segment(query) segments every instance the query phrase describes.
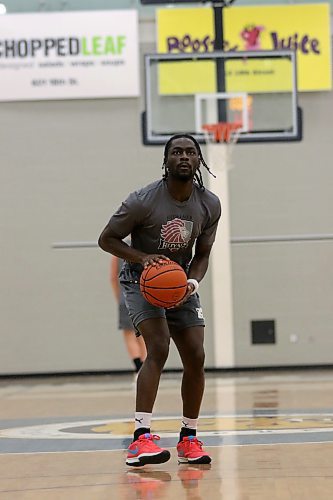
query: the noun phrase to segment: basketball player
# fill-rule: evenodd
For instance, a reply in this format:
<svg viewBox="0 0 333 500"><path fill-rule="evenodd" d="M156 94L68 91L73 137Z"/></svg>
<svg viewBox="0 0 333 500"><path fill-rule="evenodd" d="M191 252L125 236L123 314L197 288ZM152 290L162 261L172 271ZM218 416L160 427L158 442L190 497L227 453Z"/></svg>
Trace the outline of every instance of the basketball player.
<svg viewBox="0 0 333 500"><path fill-rule="evenodd" d="M135 373L138 373L146 357L146 347L142 336L136 337L135 330L127 309L125 302L125 298L119 282L119 275L123 262L123 260L113 255L112 254L110 268L110 282L116 299L118 304L118 326L119 330L122 330L125 344L128 354L134 366Z"/></svg>
<svg viewBox="0 0 333 500"><path fill-rule="evenodd" d="M210 252L214 241L221 210L219 199L204 187L200 167L203 166L210 172L203 158L199 144L192 136L185 134L172 136L165 145L163 167L164 173L161 179L129 195L112 217L100 236L99 245L103 250L126 260L120 276L120 282L124 289L126 302L133 324L143 337L147 348L147 357L139 373L137 387L134 438L128 449L126 463L130 466L139 466L166 462L170 457L170 452L159 447L155 442L159 437L150 433L152 413L161 373L168 356L170 339L172 338L179 352L183 366L181 393L183 406L183 413L177 450L179 463L208 464L212 458L204 451L202 442L197 439L196 434L199 414L204 388L204 318L198 294L199 285L207 271ZM139 286L140 272L149 265L157 265L168 259L178 262L188 275L188 291L183 301L173 309L163 309L149 304L141 294ZM126 245L122 240L131 233L131 246Z"/></svg>

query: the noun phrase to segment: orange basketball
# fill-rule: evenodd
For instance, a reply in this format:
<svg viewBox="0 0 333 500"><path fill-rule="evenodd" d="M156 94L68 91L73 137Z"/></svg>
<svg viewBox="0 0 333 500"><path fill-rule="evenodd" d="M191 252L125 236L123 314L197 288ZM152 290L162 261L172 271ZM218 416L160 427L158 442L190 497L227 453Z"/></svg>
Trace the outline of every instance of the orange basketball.
<svg viewBox="0 0 333 500"><path fill-rule="evenodd" d="M143 295L148 302L155 306L167 308L175 305L183 299L187 291L187 277L182 267L174 261L164 261L163 263L155 266L150 265L145 269L143 271L140 278L140 288Z"/></svg>

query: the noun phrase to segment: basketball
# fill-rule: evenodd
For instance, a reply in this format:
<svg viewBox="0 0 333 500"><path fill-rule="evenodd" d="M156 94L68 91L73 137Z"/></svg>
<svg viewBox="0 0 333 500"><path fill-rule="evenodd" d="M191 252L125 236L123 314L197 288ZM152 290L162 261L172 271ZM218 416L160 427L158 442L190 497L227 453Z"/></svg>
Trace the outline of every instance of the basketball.
<svg viewBox="0 0 333 500"><path fill-rule="evenodd" d="M151 265L144 269L140 278L140 289L145 299L152 305L165 308L172 307L183 299L187 291L187 276L186 274L180 265L173 261L166 261L155 266Z"/></svg>

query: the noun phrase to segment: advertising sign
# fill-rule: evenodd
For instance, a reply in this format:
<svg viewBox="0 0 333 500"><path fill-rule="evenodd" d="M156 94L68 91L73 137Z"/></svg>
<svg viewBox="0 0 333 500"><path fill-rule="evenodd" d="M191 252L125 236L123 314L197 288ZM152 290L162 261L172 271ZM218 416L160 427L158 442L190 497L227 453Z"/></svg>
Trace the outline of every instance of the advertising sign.
<svg viewBox="0 0 333 500"><path fill-rule="evenodd" d="M322 3L318 4L253 6L249 7L233 7L223 9L224 29L224 51L280 50L287 49L295 50L297 57L299 91L330 90L332 86L330 39L330 15L329 4ZM214 50L214 22L212 7L198 7L195 8L157 9L158 38L158 53L176 53L209 52ZM245 68L248 72L242 72L242 63L233 63L229 67L226 81L227 91L251 91L264 92L289 90L289 85L284 77L285 68L282 62L277 62L274 68L270 67L268 72L263 70L263 63L252 68ZM187 63L186 70L179 70L187 75L186 82L193 88L198 80L203 81L204 72L208 69L203 69L202 75L198 74L198 68L191 70L191 64ZM215 87L214 74L205 80L205 87L210 90ZM185 92L184 79L178 92ZM163 76L161 72L161 84L163 84ZM173 74L173 80L177 79L177 75Z"/></svg>
<svg viewBox="0 0 333 500"><path fill-rule="evenodd" d="M107 11L24 14L11 14L0 17L0 101L119 97L139 96L138 43L138 22L136 10Z"/></svg>

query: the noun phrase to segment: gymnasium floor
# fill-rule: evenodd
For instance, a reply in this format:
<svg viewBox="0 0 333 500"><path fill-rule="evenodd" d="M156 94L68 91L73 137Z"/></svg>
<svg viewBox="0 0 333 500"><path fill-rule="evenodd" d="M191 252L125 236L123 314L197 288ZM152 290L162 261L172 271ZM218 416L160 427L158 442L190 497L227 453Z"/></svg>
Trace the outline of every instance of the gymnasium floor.
<svg viewBox="0 0 333 500"><path fill-rule="evenodd" d="M125 451L132 429L131 417L134 403L133 377L128 375L85 377L66 377L35 379L0 379L0 499L67 500L129 500L134 499L257 500L330 500L333 496L333 370L313 370L242 372L238 374L207 374L206 392L203 404L200 435L214 459L211 466L178 466L175 447L179 423L180 401L179 394L180 374L163 374L156 406L153 431L162 437L162 446L171 447L172 459L161 466L148 466L140 470L130 470L124 465Z"/></svg>

